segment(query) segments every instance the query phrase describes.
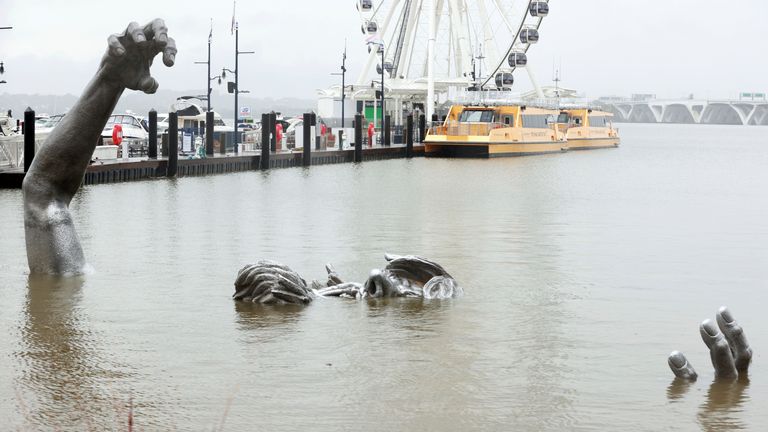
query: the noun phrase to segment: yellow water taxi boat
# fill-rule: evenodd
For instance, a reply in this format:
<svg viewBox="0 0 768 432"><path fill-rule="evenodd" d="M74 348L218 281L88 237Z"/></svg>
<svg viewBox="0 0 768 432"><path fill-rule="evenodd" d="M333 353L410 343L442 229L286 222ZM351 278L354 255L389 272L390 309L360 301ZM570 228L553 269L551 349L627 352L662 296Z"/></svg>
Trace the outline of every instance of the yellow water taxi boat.
<svg viewBox="0 0 768 432"><path fill-rule="evenodd" d="M583 108L562 110L559 120L561 130L565 130L568 144L568 150L574 150L618 147L620 140L618 134L618 130L613 127L612 122L612 113Z"/></svg>
<svg viewBox="0 0 768 432"><path fill-rule="evenodd" d="M560 152L567 150L566 131L558 127L558 117L561 111L520 105L490 106L475 106L453 105L444 122L429 129L424 140L425 152L426 156L479 157L518 156Z"/></svg>

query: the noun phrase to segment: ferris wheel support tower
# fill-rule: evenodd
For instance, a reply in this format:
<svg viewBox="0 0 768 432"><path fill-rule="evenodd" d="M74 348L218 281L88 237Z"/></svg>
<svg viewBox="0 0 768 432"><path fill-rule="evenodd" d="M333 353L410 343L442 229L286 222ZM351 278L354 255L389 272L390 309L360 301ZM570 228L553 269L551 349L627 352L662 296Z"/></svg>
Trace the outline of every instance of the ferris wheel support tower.
<svg viewBox="0 0 768 432"><path fill-rule="evenodd" d="M434 83L434 62L435 58L434 53L434 47L436 38L435 13L436 15L435 0L427 0L429 4L428 12L429 14L429 34L427 60L427 94L426 115L427 121L431 121L434 113L435 92Z"/></svg>

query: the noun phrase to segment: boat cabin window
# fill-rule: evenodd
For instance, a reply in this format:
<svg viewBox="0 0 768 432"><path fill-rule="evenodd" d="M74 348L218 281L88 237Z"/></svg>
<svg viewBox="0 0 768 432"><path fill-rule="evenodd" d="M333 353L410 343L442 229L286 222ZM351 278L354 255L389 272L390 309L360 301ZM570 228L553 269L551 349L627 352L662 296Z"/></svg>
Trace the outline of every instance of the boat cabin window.
<svg viewBox="0 0 768 432"><path fill-rule="evenodd" d="M141 127L138 121L134 118L130 116L123 116L122 119L121 124L136 127Z"/></svg>
<svg viewBox="0 0 768 432"><path fill-rule="evenodd" d="M506 115L504 116L503 117L503 121L504 125L508 125L510 127L514 127L514 116L510 115Z"/></svg>
<svg viewBox="0 0 768 432"><path fill-rule="evenodd" d="M589 116L589 122L591 127L605 127L607 123L607 117L603 116Z"/></svg>
<svg viewBox="0 0 768 432"><path fill-rule="evenodd" d="M548 114L521 114L522 126L525 128L548 128Z"/></svg>
<svg viewBox="0 0 768 432"><path fill-rule="evenodd" d="M557 119L557 123L566 124L570 122L570 116L566 113L560 113Z"/></svg>
<svg viewBox="0 0 768 432"><path fill-rule="evenodd" d="M571 120L571 125L575 127L579 127L583 125L581 117L573 117Z"/></svg>
<svg viewBox="0 0 768 432"><path fill-rule="evenodd" d="M459 122L480 122L489 123L493 122L494 115L493 111L487 110L465 110L461 112L459 118Z"/></svg>

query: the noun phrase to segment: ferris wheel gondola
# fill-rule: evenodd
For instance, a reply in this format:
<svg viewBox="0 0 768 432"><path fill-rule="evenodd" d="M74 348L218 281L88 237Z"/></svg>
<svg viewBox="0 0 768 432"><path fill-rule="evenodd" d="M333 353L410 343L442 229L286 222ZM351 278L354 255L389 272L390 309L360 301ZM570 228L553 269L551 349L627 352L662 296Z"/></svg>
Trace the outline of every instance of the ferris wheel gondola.
<svg viewBox="0 0 768 432"><path fill-rule="evenodd" d="M549 1L513 0L357 0L356 6L360 16L362 33L369 52L367 62L358 78L356 88L370 88L371 80L379 80L383 73L388 91L415 95L430 102L435 96L429 96L430 89L440 92L453 88L508 89L514 84L513 74L516 68L526 66L528 61L526 54L529 48L539 40L539 29L543 18L549 14ZM371 45L377 45L378 49L371 49Z"/></svg>

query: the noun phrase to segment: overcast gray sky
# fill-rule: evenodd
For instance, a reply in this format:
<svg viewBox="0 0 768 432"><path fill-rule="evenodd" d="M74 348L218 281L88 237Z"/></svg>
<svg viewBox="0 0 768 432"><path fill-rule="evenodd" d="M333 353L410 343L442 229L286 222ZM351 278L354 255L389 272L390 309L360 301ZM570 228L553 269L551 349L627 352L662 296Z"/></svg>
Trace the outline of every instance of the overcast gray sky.
<svg viewBox="0 0 768 432"><path fill-rule="evenodd" d="M699 97L719 98L736 97L739 91L768 91L768 57L764 48L768 37L768 2L757 0L550 0L551 12L542 25L540 42L529 53L529 62L540 84L550 84L554 64L562 66L564 85L595 97L602 95L627 95L640 92L656 93L661 97L681 97L692 93ZM78 94L92 75L105 48L108 34L121 32L130 20L143 24L155 17L164 18L179 49L176 66L168 70L158 61L152 70L162 88L177 90L205 89L205 65L193 64L206 59L209 24L213 18L213 71L234 67L234 38L230 33L232 1L155 0L109 1L56 1L0 0L0 26L14 26L13 30L0 30L0 61L5 62L6 72L0 93ZM256 51L255 55L241 55L241 88L250 90L253 96L315 98L316 90L338 82L330 73L338 71L345 38L347 37L349 78L355 79L366 57L354 0L239 0L236 13L240 26L240 49ZM520 74L515 84L520 92L530 88L529 80Z"/></svg>

